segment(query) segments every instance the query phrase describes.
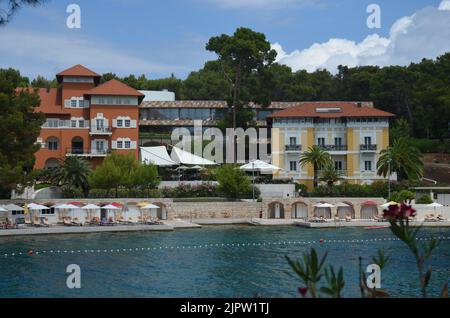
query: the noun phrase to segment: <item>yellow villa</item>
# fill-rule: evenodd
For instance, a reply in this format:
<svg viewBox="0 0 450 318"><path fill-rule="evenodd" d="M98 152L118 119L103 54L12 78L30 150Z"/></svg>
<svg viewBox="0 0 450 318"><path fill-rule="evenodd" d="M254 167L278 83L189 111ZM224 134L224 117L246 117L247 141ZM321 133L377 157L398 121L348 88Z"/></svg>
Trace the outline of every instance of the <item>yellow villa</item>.
<svg viewBox="0 0 450 318"><path fill-rule="evenodd" d="M274 179L292 179L311 188L313 184L314 171L311 165L302 168L299 164L299 157L314 144L329 152L337 170L341 173L343 179L350 183L361 184L370 184L378 180L385 180L376 173L376 164L381 152L389 146L389 120L395 115L375 108L372 102L304 102L296 106L275 113L268 117L272 120L272 163L284 169L274 175Z"/></svg>

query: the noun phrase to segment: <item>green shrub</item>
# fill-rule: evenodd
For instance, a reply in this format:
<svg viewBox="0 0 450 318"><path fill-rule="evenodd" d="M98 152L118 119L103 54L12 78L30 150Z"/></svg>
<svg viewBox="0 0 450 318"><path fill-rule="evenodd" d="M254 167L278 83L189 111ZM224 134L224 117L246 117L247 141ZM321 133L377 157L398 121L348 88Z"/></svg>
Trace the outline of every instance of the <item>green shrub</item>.
<svg viewBox="0 0 450 318"><path fill-rule="evenodd" d="M421 196L417 201L416 199L416 204L432 204L433 202L433 201L429 195L425 195Z"/></svg>
<svg viewBox="0 0 450 318"><path fill-rule="evenodd" d="M218 189L224 196L228 198L234 199L253 198L253 192L252 183L250 177L246 173L239 169L238 165L231 165L227 164L222 166L216 170L216 176L219 183ZM255 188L255 197L257 198L260 194L257 188Z"/></svg>

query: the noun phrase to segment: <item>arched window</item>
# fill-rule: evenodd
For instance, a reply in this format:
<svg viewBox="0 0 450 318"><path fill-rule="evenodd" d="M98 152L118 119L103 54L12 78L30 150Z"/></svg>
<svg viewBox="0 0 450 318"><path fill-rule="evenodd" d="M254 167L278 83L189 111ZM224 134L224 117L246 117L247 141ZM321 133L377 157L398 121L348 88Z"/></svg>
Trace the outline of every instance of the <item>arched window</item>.
<svg viewBox="0 0 450 318"><path fill-rule="evenodd" d="M59 161L55 158L50 158L46 160L45 165L45 169L55 169L59 167Z"/></svg>

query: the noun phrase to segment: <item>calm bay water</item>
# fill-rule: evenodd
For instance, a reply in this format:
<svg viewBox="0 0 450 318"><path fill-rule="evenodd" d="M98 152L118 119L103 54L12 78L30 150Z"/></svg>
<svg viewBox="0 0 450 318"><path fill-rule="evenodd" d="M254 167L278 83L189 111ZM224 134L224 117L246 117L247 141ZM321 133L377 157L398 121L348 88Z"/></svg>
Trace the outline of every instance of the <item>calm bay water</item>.
<svg viewBox="0 0 450 318"><path fill-rule="evenodd" d="M320 244L318 240L361 240L393 237L389 229L377 230L349 229L317 230L289 227L219 226L193 230L181 230L164 233L151 232L141 233L110 233L82 235L0 238L0 297L226 297L252 297L256 294L265 297L298 297L297 288L302 285L297 278L289 275L290 269L284 257L298 258L311 247L316 247L320 253L329 252L328 261L336 267L343 266L346 282L345 297L359 297L358 280L358 258L363 256L363 264L368 265L372 256L376 256L378 248L384 248L392 261L383 272L381 286L397 297L416 297L419 290L414 260L403 244L397 241L354 242ZM431 261L434 270L430 288L430 296L437 296L450 275L450 241L442 241ZM66 287L66 266L77 263L82 269L82 289L71 290ZM315 241L311 245L291 244L234 247L180 248L210 244L284 242L289 241ZM78 254L71 251L149 248L156 248L156 250ZM68 250L69 253L48 253L31 256L26 255L3 258L4 254L30 251ZM450 236L450 229L423 229L420 237Z"/></svg>

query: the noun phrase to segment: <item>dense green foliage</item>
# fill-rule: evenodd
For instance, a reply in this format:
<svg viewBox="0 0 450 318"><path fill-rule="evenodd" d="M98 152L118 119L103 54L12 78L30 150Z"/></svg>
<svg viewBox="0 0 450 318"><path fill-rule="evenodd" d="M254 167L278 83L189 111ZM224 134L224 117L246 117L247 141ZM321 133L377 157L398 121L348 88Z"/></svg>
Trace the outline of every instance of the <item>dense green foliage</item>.
<svg viewBox="0 0 450 318"><path fill-rule="evenodd" d="M384 177L389 177L392 172L396 172L398 180L401 181L406 179L413 180L420 180L423 176L424 170L424 166L421 153L418 149L411 145L410 140L404 137L400 137L399 139L395 139L389 148L381 151L377 166L378 174Z"/></svg>
<svg viewBox="0 0 450 318"><path fill-rule="evenodd" d="M328 166L331 162L331 157L329 153L325 151L319 146L312 146L306 151L301 155L299 164L303 168L309 166L307 165L312 165L314 170L314 188L316 188L318 183L319 170L323 168ZM338 180L333 180L332 184L333 183ZM331 180L326 180L329 181Z"/></svg>
<svg viewBox="0 0 450 318"><path fill-rule="evenodd" d="M150 194L150 190L156 187L160 182L157 167L150 165L143 165L138 162L133 154L123 155L114 153L107 157L104 161L89 177L89 183L92 189L101 189L106 191L105 195L108 197L111 190L115 189L115 196L119 197L119 189L127 189L129 197L137 193L137 191L147 191L148 196Z"/></svg>
<svg viewBox="0 0 450 318"><path fill-rule="evenodd" d="M225 164L216 170L216 177L219 184L218 189L219 192L228 198L232 199L245 198L252 198L253 188L250 177L246 173L239 169L237 165ZM255 187L255 197L257 198L260 193Z"/></svg>
<svg viewBox="0 0 450 318"><path fill-rule="evenodd" d="M433 202L433 201L429 195L423 195L416 200L416 204L432 204Z"/></svg>
<svg viewBox="0 0 450 318"><path fill-rule="evenodd" d="M19 87L28 86L28 79L21 76L19 72L11 69L0 69L0 134L2 141L0 144L0 196L9 198L10 190L16 189L19 184L23 185L29 181L30 174L35 162L34 154L40 147L36 142L40 132L40 128L44 121L43 115L34 112L34 108L38 106L40 102L39 96L32 91L17 89Z"/></svg>
<svg viewBox="0 0 450 318"><path fill-rule="evenodd" d="M345 182L331 187L327 186L319 186L310 193L307 194L312 197L369 197L388 198L388 182L377 181L370 185L364 185L352 184ZM405 194L410 191L404 192L404 191L417 186L423 186L423 183L405 181L401 182L391 182L391 189L392 193L402 193L403 197L411 198Z"/></svg>
<svg viewBox="0 0 450 318"><path fill-rule="evenodd" d="M85 160L81 158L77 157L69 157L62 161L61 160L60 166L54 170L50 170L51 178L52 182L56 185L65 188L77 188L82 190L84 196L87 196L89 192L89 185L88 178L92 170L90 164Z"/></svg>
<svg viewBox="0 0 450 318"><path fill-rule="evenodd" d="M330 160L323 168L320 175L320 180L326 182L329 187L332 187L335 183L336 182L343 178L342 177L341 173L337 170L336 169L334 163Z"/></svg>

